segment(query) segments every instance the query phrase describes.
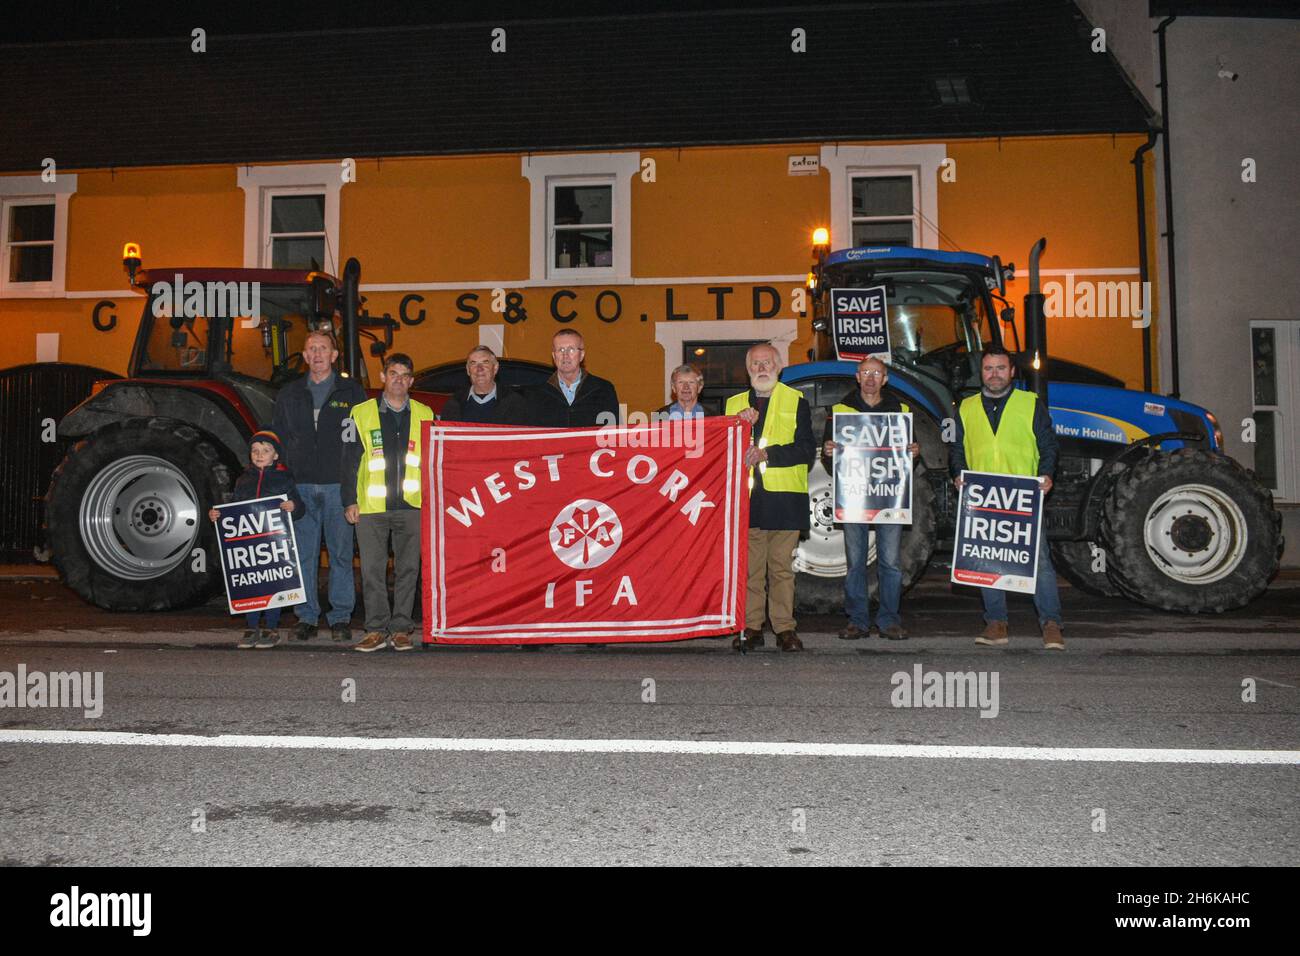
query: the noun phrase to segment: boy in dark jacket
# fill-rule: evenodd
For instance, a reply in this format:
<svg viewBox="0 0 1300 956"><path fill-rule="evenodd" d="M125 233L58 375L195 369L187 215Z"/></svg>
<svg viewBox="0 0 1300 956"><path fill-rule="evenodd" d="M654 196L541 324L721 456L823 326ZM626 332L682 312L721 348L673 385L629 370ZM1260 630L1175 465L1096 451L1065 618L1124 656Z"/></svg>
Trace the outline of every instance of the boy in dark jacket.
<svg viewBox="0 0 1300 956"><path fill-rule="evenodd" d="M304 507L292 474L284 463L280 461L282 447L278 434L269 430L260 430L250 438L250 466L243 472L235 483L232 501L245 501L285 494L287 498L279 507L296 518L303 513ZM274 607L246 613L246 629L240 642L237 646L241 649L271 649L281 641L278 629L281 608ZM221 513L213 507L208 514L211 521L217 521Z"/></svg>

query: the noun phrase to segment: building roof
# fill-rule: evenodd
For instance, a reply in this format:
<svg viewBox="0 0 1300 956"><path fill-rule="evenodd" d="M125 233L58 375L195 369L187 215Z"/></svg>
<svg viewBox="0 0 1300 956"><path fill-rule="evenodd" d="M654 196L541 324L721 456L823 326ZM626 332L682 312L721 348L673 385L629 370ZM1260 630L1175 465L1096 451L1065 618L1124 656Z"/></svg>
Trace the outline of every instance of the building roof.
<svg viewBox="0 0 1300 956"><path fill-rule="evenodd" d="M209 33L205 53L192 52L189 32L175 36L0 46L0 172L39 171L44 157L54 157L60 170L172 164L242 163L399 156L669 147L701 145L1146 131L1150 113L1109 53L1092 53L1090 27L1071 0L898 0L830 5L420 25L236 35ZM494 27L506 29L506 53L490 51ZM792 30L806 30L807 53L792 53Z"/></svg>

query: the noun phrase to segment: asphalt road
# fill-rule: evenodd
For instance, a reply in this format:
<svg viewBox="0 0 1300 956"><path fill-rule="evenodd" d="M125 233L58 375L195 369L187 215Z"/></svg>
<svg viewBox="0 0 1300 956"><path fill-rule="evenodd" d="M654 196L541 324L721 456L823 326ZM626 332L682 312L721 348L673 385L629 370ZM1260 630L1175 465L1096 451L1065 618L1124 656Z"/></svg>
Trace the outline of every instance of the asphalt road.
<svg viewBox="0 0 1300 956"><path fill-rule="evenodd" d="M978 601L931 576L904 600L912 641L839 642L837 617L801 621L807 653L781 654L769 646L742 658L721 639L655 646L518 650L449 648L358 655L322 639L266 651L234 651L231 621L218 606L178 614L112 615L84 606L55 582L0 582L0 672L103 672L103 716L72 708L0 709L0 730L144 734L126 743L65 743L45 735L0 743L0 863L109 865L293 863L400 864L1040 864L1297 865L1300 828L1300 581L1285 580L1247 610L1213 618L1161 614L1065 589L1066 653L1041 650L1028 604L1013 602L1010 648L977 648ZM996 708L895 707L898 684L921 671L970 672L997 686ZM724 742L888 745L890 756L720 752ZM574 752L559 741L670 741L691 753ZM973 756L962 747L1036 747L1035 757ZM1061 748L1113 748L1114 759L1087 759ZM568 750L520 753L520 741L540 740ZM1201 763L1205 751L1246 751L1225 763ZM1243 701L1243 682L1254 683L1255 700ZM1249 763L1265 750L1279 763ZM204 737L181 747L175 734Z"/></svg>

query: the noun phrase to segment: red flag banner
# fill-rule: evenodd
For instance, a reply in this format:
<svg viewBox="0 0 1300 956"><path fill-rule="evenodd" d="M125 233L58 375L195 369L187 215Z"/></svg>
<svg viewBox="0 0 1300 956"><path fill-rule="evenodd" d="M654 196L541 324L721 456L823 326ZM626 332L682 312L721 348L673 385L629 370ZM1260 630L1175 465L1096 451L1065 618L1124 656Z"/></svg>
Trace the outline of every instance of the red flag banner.
<svg viewBox="0 0 1300 956"><path fill-rule="evenodd" d="M732 416L637 426L561 429L424 424L422 539L425 643L483 644L653 642L731 634L743 627L748 508L743 454L750 441L749 426Z"/></svg>

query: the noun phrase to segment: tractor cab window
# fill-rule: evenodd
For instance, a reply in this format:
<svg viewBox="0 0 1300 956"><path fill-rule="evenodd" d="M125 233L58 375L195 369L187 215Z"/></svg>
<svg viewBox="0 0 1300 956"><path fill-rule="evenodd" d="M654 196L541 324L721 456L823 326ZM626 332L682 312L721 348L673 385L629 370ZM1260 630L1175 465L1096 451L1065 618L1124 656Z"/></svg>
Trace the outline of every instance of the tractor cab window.
<svg viewBox="0 0 1300 956"><path fill-rule="evenodd" d="M828 274L827 287L832 288L868 288L884 284L892 360L950 385L966 385L972 380L974 356L990 341L990 321L987 299L972 277L962 273L941 271L911 270L879 274L849 263Z"/></svg>
<svg viewBox="0 0 1300 956"><path fill-rule="evenodd" d="M278 385L305 372L301 353L309 327L310 293L305 286L276 286L260 285L253 315L226 317L224 308L219 316L172 316L173 303L166 296L146 302L136 366L139 372L212 374L231 373Z"/></svg>

